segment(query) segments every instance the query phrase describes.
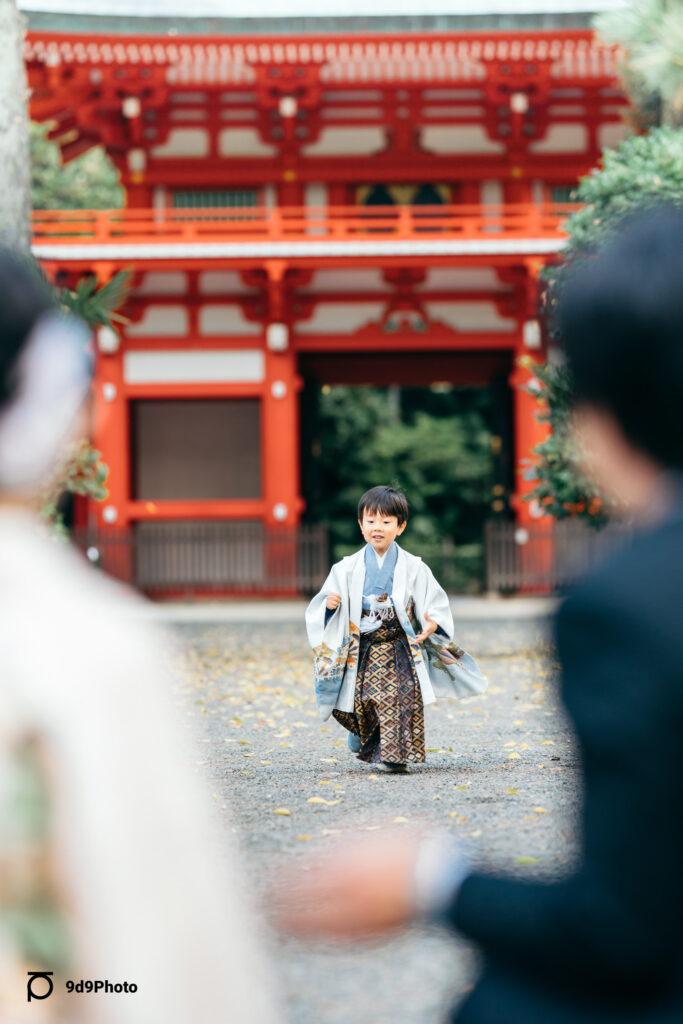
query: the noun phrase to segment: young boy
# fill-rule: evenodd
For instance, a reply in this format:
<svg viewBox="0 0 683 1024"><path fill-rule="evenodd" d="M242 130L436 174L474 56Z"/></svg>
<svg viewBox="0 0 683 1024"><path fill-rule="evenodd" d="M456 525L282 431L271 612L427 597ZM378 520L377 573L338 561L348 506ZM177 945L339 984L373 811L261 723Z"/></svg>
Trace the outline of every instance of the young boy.
<svg viewBox="0 0 683 1024"><path fill-rule="evenodd" d="M395 541L407 527L408 505L405 496L393 487L378 486L364 493L358 505L358 523L367 545L334 565L320 593L311 602L306 613L307 632L314 654L317 700L324 721L332 715L350 732L349 745L362 761L375 763L387 772L406 774L407 764L425 761L424 707L439 696L460 697L483 692L488 685L473 659L453 642L453 621L447 596L420 558L402 550Z"/></svg>

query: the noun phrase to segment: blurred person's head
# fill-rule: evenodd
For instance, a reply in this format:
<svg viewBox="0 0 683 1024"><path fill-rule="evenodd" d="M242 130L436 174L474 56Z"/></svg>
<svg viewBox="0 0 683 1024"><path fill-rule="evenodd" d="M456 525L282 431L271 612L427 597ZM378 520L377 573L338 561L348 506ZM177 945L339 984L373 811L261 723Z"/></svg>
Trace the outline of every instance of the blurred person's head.
<svg viewBox="0 0 683 1024"><path fill-rule="evenodd" d="M60 312L49 285L29 262L0 249L0 496L4 500L21 500L33 496L52 471L64 443L72 436L89 389L90 370L87 349L87 331L79 321Z"/></svg>
<svg viewBox="0 0 683 1024"><path fill-rule="evenodd" d="M653 481L665 470L683 471L683 210L659 208L632 217L597 256L587 261L567 282L560 301L560 334L574 382L574 419L584 469L610 501L646 513Z"/></svg>
<svg viewBox="0 0 683 1024"><path fill-rule="evenodd" d="M392 486L376 486L363 494L358 503L358 520L364 539L380 555L386 552L396 538L402 534L407 524L408 514L408 503L404 494Z"/></svg>

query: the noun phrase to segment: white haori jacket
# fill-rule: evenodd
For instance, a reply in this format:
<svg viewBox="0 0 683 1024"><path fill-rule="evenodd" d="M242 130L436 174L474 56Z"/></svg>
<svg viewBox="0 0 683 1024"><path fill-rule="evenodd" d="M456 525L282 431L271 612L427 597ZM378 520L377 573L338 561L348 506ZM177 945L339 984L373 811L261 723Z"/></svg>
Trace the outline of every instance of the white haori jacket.
<svg viewBox="0 0 683 1024"><path fill-rule="evenodd" d="M485 692L488 682L473 658L454 642L454 623L447 595L422 559L399 548L391 595L397 617L406 634L421 692L424 705L432 703L439 697L460 698ZM353 713L360 639L360 623L365 575L365 548L334 564L321 590L311 601L306 612L307 635L314 654L316 696L321 717L326 721L334 709ZM428 624L425 612L441 627L421 645L415 638ZM326 623L326 599L331 592L341 595L341 604Z"/></svg>

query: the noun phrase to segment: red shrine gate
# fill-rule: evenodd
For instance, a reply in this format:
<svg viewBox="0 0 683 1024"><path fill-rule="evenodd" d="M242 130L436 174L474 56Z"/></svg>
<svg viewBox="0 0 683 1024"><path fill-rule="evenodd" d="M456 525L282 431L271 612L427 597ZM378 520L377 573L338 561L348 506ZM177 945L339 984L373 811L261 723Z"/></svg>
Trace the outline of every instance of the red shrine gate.
<svg viewBox="0 0 683 1024"><path fill-rule="evenodd" d="M51 276L70 282L91 271L104 283L119 268L134 268L134 283L121 340L99 332L93 439L111 468L109 500L89 513L101 525L153 530L152 523L228 521L297 526L301 515L298 409L301 367L336 356L348 360L353 353L398 365L411 352L457 384L485 384L504 371L513 389L515 467L542 437L534 398L520 388L534 373L515 362L522 354L543 361L545 345L536 317L539 269L562 247L561 224L571 188L623 131L625 97L616 76L612 52L585 31L272 37L177 37L29 34L26 49L34 119L47 120L66 160L101 142L121 172L128 204L124 211L36 213L33 249ZM529 486L518 471L510 505L521 524L535 515L523 497Z"/></svg>

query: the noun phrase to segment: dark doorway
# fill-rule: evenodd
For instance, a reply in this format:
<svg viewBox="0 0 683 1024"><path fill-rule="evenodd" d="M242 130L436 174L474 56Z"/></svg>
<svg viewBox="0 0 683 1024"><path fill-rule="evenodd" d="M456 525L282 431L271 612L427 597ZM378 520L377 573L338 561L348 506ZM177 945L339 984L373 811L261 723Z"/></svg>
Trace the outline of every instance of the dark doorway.
<svg viewBox="0 0 683 1024"><path fill-rule="evenodd" d="M302 486L306 521L328 523L334 560L356 549L362 544L354 512L361 492L378 483L393 483L405 489L411 508L411 520L401 543L424 558L450 591L478 592L484 577L483 523L492 516L508 517L508 500L513 488L511 443L512 401L507 380L512 366L510 353L433 353L309 354L302 356L299 369L305 381L301 399Z"/></svg>

